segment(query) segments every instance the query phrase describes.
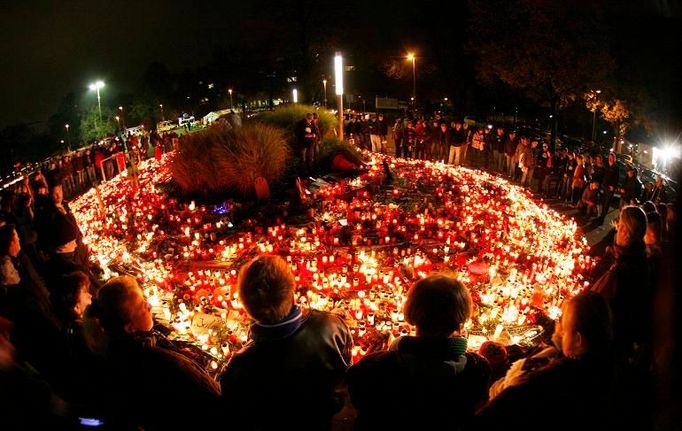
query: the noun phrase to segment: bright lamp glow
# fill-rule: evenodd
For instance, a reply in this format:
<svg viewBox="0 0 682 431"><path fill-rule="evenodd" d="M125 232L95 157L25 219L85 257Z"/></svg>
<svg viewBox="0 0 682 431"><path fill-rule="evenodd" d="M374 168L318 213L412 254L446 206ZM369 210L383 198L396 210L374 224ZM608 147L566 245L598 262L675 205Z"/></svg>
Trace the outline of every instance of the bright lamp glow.
<svg viewBox="0 0 682 431"><path fill-rule="evenodd" d="M95 90L103 88L105 85L103 81L99 80L89 85L90 90Z"/></svg>
<svg viewBox="0 0 682 431"><path fill-rule="evenodd" d="M294 103L298 103L298 93L297 89L293 89L292 92L293 97L293 101Z"/></svg>
<svg viewBox="0 0 682 431"><path fill-rule="evenodd" d="M343 80L343 56L338 52L335 56L334 61L335 76L336 82L336 87L335 91L336 95L344 95Z"/></svg>

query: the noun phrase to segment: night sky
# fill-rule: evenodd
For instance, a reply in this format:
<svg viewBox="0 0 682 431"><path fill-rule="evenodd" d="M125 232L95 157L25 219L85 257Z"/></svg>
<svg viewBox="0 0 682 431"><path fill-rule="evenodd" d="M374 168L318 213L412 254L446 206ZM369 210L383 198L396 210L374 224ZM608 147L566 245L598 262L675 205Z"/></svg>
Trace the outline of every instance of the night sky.
<svg viewBox="0 0 682 431"><path fill-rule="evenodd" d="M134 1L106 1L98 0L46 1L21 0L4 2L0 6L0 50L3 54L0 82L1 106L0 127L20 122L41 124L55 111L65 94L72 91L84 98L88 94L87 84L96 79L105 80L107 87L102 91L103 103L119 92L131 91L141 74L151 61L164 62L172 72L200 66L208 62L214 47L246 38L250 35L239 31L238 23L263 19L258 4L264 2L222 1L185 2L156 0ZM643 52L641 68L656 69L668 77L679 71L681 42L679 35L665 35L670 40L660 43L643 41L649 34L657 34L660 17L679 19L680 1L644 0L632 3L617 2L621 16L638 24L624 33L625 40ZM453 2L426 0L417 4L413 2L358 2L357 18L349 24L349 38L353 37L353 27L372 25L378 37L390 33L392 37L385 37L386 43L395 44L395 35L404 34L406 39L410 37L409 19L428 27L428 13L446 13ZM669 62L649 64L652 52L669 53ZM282 1L283 7L295 7L296 2ZM402 14L403 19L395 21L390 17ZM327 2L321 1L304 3L320 5ZM404 30L395 26L408 23ZM646 47L656 45L652 51ZM456 8L451 13L456 16Z"/></svg>

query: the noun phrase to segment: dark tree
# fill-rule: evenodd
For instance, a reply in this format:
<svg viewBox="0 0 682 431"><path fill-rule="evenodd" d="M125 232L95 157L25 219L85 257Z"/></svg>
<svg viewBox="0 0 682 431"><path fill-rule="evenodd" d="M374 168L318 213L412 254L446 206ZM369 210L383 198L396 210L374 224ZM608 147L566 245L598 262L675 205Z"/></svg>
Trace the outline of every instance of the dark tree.
<svg viewBox="0 0 682 431"><path fill-rule="evenodd" d="M614 61L609 52L608 29L603 18L602 1L578 1L558 0L549 2L538 0L493 0L484 2L470 1L471 15L471 50L477 57L477 73L480 80L487 84L493 84L498 80L525 93L531 99L550 110L554 120L552 124L552 144L556 137L557 117L559 110L574 102L588 90L605 87L614 67Z"/></svg>

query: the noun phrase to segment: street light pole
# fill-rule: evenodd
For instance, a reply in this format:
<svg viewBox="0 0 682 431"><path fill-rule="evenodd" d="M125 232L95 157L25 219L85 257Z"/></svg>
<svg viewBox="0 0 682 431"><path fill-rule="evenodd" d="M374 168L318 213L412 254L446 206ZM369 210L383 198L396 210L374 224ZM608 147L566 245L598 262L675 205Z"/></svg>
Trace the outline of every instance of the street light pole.
<svg viewBox="0 0 682 431"><path fill-rule="evenodd" d="M596 117L597 105L595 100L595 104L593 110L592 134L592 135L591 139L594 144L596 137ZM595 93L595 99L599 97L598 96L601 92L601 90L596 90Z"/></svg>
<svg viewBox="0 0 682 431"><path fill-rule="evenodd" d="M338 106L338 125L339 131L338 135L339 139L343 141L344 136L343 133L344 124L343 123L343 77L343 58L340 52L337 52L334 59L335 80L336 82L335 88L335 92L337 96Z"/></svg>
<svg viewBox="0 0 682 431"><path fill-rule="evenodd" d="M163 108L163 104L158 105L160 106L161 116L162 117L161 120L164 121L165 121L164 111Z"/></svg>
<svg viewBox="0 0 682 431"><path fill-rule="evenodd" d="M228 89L229 97L230 95L230 100L231 110L234 110L233 104L233 100L232 95L233 91L230 87L230 89Z"/></svg>
<svg viewBox="0 0 682 431"><path fill-rule="evenodd" d="M65 126L67 137L67 151L70 152L70 131L69 133L70 126L69 124L65 124Z"/></svg>
<svg viewBox="0 0 682 431"><path fill-rule="evenodd" d="M89 86L90 90L96 90L97 98L98 102L99 120L101 123L102 121L101 100L100 93L100 89L104 87L104 82L100 80L93 83Z"/></svg>
<svg viewBox="0 0 682 431"><path fill-rule="evenodd" d="M118 108L120 112L120 115L123 125L124 130L126 127L125 119L123 110L123 106L119 106Z"/></svg>
<svg viewBox="0 0 682 431"><path fill-rule="evenodd" d="M327 108L327 80L325 79L323 79L324 93L324 104L326 110Z"/></svg>
<svg viewBox="0 0 682 431"><path fill-rule="evenodd" d="M413 103L413 109L416 108L416 56L412 53L408 53L407 58L407 59L412 61L413 77L413 97L412 95Z"/></svg>

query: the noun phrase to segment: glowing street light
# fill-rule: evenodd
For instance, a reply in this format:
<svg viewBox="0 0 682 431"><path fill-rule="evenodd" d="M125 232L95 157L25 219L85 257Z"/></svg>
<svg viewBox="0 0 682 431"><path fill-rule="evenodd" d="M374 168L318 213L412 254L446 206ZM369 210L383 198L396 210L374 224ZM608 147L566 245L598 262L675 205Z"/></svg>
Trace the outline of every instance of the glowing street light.
<svg viewBox="0 0 682 431"><path fill-rule="evenodd" d="M231 110L234 110L233 103L233 97L232 99L233 90L231 88L227 90L229 91L228 92L230 97L230 102Z"/></svg>
<svg viewBox="0 0 682 431"><path fill-rule="evenodd" d="M96 90L97 97L98 103L99 118L100 122L102 121L101 100L100 93L100 89L104 87L105 85L103 81L99 80L94 83L89 84L89 89L92 90Z"/></svg>
<svg viewBox="0 0 682 431"><path fill-rule="evenodd" d="M338 133L339 139L343 140L343 72L343 58L340 52L337 52L334 58L335 81L335 94L337 95L338 105L338 117L339 115L338 123L339 131Z"/></svg>
<svg viewBox="0 0 682 431"><path fill-rule="evenodd" d="M413 108L416 107L416 56L411 51L410 53L408 53L406 59L412 62L413 76L413 93L412 98L413 104Z"/></svg>
<svg viewBox="0 0 682 431"><path fill-rule="evenodd" d="M115 117L116 120L118 125L118 129L120 129L121 125L120 124L120 118L118 115L116 116Z"/></svg>
<svg viewBox="0 0 682 431"><path fill-rule="evenodd" d="M67 137L67 151L71 152L70 151L70 131L69 133L70 126L69 124L65 124L65 126Z"/></svg>
<svg viewBox="0 0 682 431"><path fill-rule="evenodd" d="M120 111L120 115L119 113L123 126L124 130L125 128L125 120L124 115L123 106L119 106L118 109Z"/></svg>
<svg viewBox="0 0 682 431"><path fill-rule="evenodd" d="M295 87L292 91L293 103L298 103L298 92L296 88Z"/></svg>
<svg viewBox="0 0 682 431"><path fill-rule="evenodd" d="M325 110L327 107L327 81L328 80L324 79L322 81L324 89L324 102Z"/></svg>
<svg viewBox="0 0 682 431"><path fill-rule="evenodd" d="M161 116L162 117L161 120L164 121L165 121L164 111L163 108L163 104L158 105L160 106Z"/></svg>

